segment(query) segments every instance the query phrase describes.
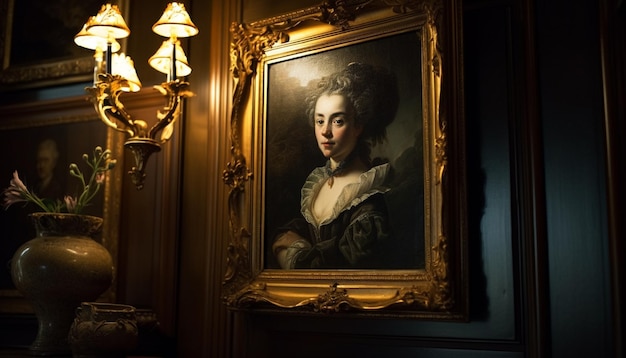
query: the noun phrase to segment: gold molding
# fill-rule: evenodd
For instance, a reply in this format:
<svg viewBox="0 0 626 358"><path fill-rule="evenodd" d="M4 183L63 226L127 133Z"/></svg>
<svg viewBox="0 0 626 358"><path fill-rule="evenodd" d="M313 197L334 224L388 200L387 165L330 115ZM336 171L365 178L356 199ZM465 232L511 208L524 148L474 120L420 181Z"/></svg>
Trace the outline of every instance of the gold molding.
<svg viewBox="0 0 626 358"><path fill-rule="evenodd" d="M464 215L464 202L448 194L449 185L464 186L461 178L446 177L450 158L462 158L464 152L449 153L448 130L450 119L445 116L446 108L440 108L444 69L458 66L449 73L461 71L458 61L452 59L461 55L459 48L446 53L449 63L444 63L442 54L447 45L441 43L441 33L453 32L453 26L444 27L444 18L450 10L442 0L396 0L342 1L338 0L248 24L235 22L231 26L231 71L235 86L232 98L230 161L223 173L223 181L229 188L228 204L230 239L227 251L227 265L223 288L224 303L231 309L283 309L307 313L356 311L361 313L449 320L462 320L467 318L464 262L465 228L452 230L444 224L449 216L456 217ZM259 121L258 109L263 104L252 95L262 91L259 67L270 55L276 57L292 55L305 49L339 46L347 39L373 38L408 29L422 32L422 52L426 54L423 69L422 87L424 123L425 187L426 265L424 269L406 270L343 271L279 270L265 269L261 266L258 229L250 217L257 208L251 203L254 199L253 171L247 164L252 157L251 166L258 169L261 154L254 151L251 137L255 136L252 122ZM462 86L459 77L448 79L448 97L458 96ZM457 215L449 215L449 211L456 211ZM459 166L464 161L455 159ZM462 120L455 117L454 124Z"/></svg>

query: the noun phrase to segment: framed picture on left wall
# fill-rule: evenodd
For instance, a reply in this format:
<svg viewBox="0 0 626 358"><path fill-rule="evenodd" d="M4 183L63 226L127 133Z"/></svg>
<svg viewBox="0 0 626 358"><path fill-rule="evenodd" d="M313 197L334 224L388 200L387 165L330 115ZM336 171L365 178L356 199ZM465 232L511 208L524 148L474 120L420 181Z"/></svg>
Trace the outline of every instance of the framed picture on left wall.
<svg viewBox="0 0 626 358"><path fill-rule="evenodd" d="M108 172L104 187L98 194L89 207L85 208L84 213L104 218L104 226L99 240L110 251L115 263L118 237L119 197L121 186L123 145L118 133L108 129L92 113L94 109L81 97L65 100L57 100L49 102L39 102L34 105L18 105L11 108L0 108L3 120L0 120L0 151L3 155L3 159L0 163L0 190L7 188L15 170L26 186L40 197L63 200L64 195L74 195L81 187L80 181L68 173L71 162L77 164L84 172L88 173L87 165L82 158L83 154L87 154L92 158L94 149L98 146L112 151L112 157L118 161L119 166ZM35 233L28 214L39 210L31 204L27 205L18 203L0 211L0 312L20 313L29 311L29 307L14 287L9 267L14 252L24 243L34 237ZM113 298L114 291L106 293Z"/></svg>
<svg viewBox="0 0 626 358"><path fill-rule="evenodd" d="M12 89L17 87L24 88L40 87L53 84L76 82L89 80L93 74L93 52L75 45L74 37L80 30L89 17L95 15L103 4L102 0L84 0L67 3L63 2L40 0L0 0L0 58L1 62L0 73L0 91ZM117 4L123 9L122 4Z"/></svg>

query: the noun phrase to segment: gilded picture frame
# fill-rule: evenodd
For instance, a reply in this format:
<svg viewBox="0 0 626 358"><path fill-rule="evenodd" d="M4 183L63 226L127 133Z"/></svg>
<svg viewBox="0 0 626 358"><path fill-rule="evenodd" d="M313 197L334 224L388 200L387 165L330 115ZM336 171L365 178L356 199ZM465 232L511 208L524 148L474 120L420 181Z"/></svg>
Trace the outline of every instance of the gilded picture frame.
<svg viewBox="0 0 626 358"><path fill-rule="evenodd" d="M110 149L117 162L116 167L107 174L104 187L86 210L86 214L99 216L104 219L101 235L96 239L109 251L117 268L119 233L119 218L124 159L123 154L123 134L107 128L94 114L92 105L82 96L36 102L37 104L27 103L0 107L0 112L3 118L0 122L0 149L7 154L0 167L0 173L3 187L8 187L14 171L17 170L21 179L29 188L34 189L37 185L37 153L41 150L49 151L50 146L41 144L53 142L58 154L54 171L56 186L62 195L72 192L81 183L69 175L69 164L74 163L86 171L86 166L82 158L83 153L91 156L96 146ZM15 289L10 276L10 261L14 253L20 245L34 237L34 228L29 220L28 213L35 209L20 204L16 204L0 211L0 227L4 233L0 245L0 255L2 262L0 276L0 314L33 313L30 303ZM99 299L108 302L115 302L116 278L110 288Z"/></svg>
<svg viewBox="0 0 626 358"><path fill-rule="evenodd" d="M93 78L93 70L94 66L93 51L79 47L74 42L74 37L80 30L89 17L96 14L103 3L99 0L88 0L80 2L80 6L73 6L72 11L68 11L67 4L42 0L0 0L0 57L2 61L0 69L0 91L18 88L34 88L89 80Z"/></svg>
<svg viewBox="0 0 626 358"><path fill-rule="evenodd" d="M463 107L459 3L438 0L416 1L390 0L362 1L333 1L280 16L251 23L234 23L231 28L231 67L235 85L231 118L231 159L223 173L224 183L229 186L229 222L231 231L224 284L224 301L228 308L266 310L303 314L338 314L396 316L441 320L463 320L467 318L467 275ZM403 192L398 185L385 194L391 224L397 240L409 242L408 260L397 266L315 266L283 269L273 258L273 231L290 215L298 215L300 190L307 173L325 162L318 151L317 162L313 159L316 146L312 126L307 126L303 96L313 83L346 66L364 62L386 68L395 74L400 95L398 113L387 129L387 144L412 143L395 149L388 161L397 178L407 175L394 160L413 147L411 163L418 169L419 179L405 182ZM393 221L393 212L397 218L396 222L414 225L413 231L399 230ZM394 212L389 196L394 194L405 199ZM398 121L399 129L391 129ZM382 150L388 158L391 152ZM283 161L289 165L274 164Z"/></svg>

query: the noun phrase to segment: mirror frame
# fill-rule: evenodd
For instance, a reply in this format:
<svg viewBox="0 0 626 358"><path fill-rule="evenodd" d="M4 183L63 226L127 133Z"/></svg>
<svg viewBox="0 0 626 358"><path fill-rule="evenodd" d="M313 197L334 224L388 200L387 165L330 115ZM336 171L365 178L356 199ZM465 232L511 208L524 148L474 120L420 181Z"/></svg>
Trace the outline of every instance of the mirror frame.
<svg viewBox="0 0 626 358"><path fill-rule="evenodd" d="M92 125L96 131L94 135L102 135L105 139L105 143L92 143L109 149L117 162L116 168L108 173L102 192L102 212L103 224L100 242L109 252L113 259L115 271L118 267L119 251L120 213L124 160L123 134L103 125L93 112L93 106L82 96L64 98L2 106L0 106L2 117L0 121L0 136L15 136L14 131L36 131L43 133L53 128L61 129L77 124L87 124ZM32 305L14 288L0 290L0 314L33 313ZM117 291L117 274L115 274L111 286L98 299L105 302L115 302ZM11 173L7 171L2 179L8 185ZM79 158L66 158L80 164ZM60 173L66 175L66 171L61 168ZM76 142L69 137L68 142Z"/></svg>

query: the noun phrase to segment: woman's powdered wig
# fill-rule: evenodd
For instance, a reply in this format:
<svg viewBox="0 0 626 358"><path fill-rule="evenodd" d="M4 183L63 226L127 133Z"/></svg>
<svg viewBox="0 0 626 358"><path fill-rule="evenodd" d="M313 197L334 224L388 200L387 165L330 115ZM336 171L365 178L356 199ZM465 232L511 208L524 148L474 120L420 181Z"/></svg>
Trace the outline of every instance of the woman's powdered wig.
<svg viewBox="0 0 626 358"><path fill-rule="evenodd" d="M399 101L399 96L396 77L393 73L382 67L359 63L350 63L345 69L325 77L320 80L312 93L307 99L307 118L313 123L315 108L318 98L323 95L343 95L351 105L352 117L356 125L363 128L362 133L359 138L358 149L361 157L369 162L370 147L382 143L386 138L386 128L395 118Z"/></svg>

